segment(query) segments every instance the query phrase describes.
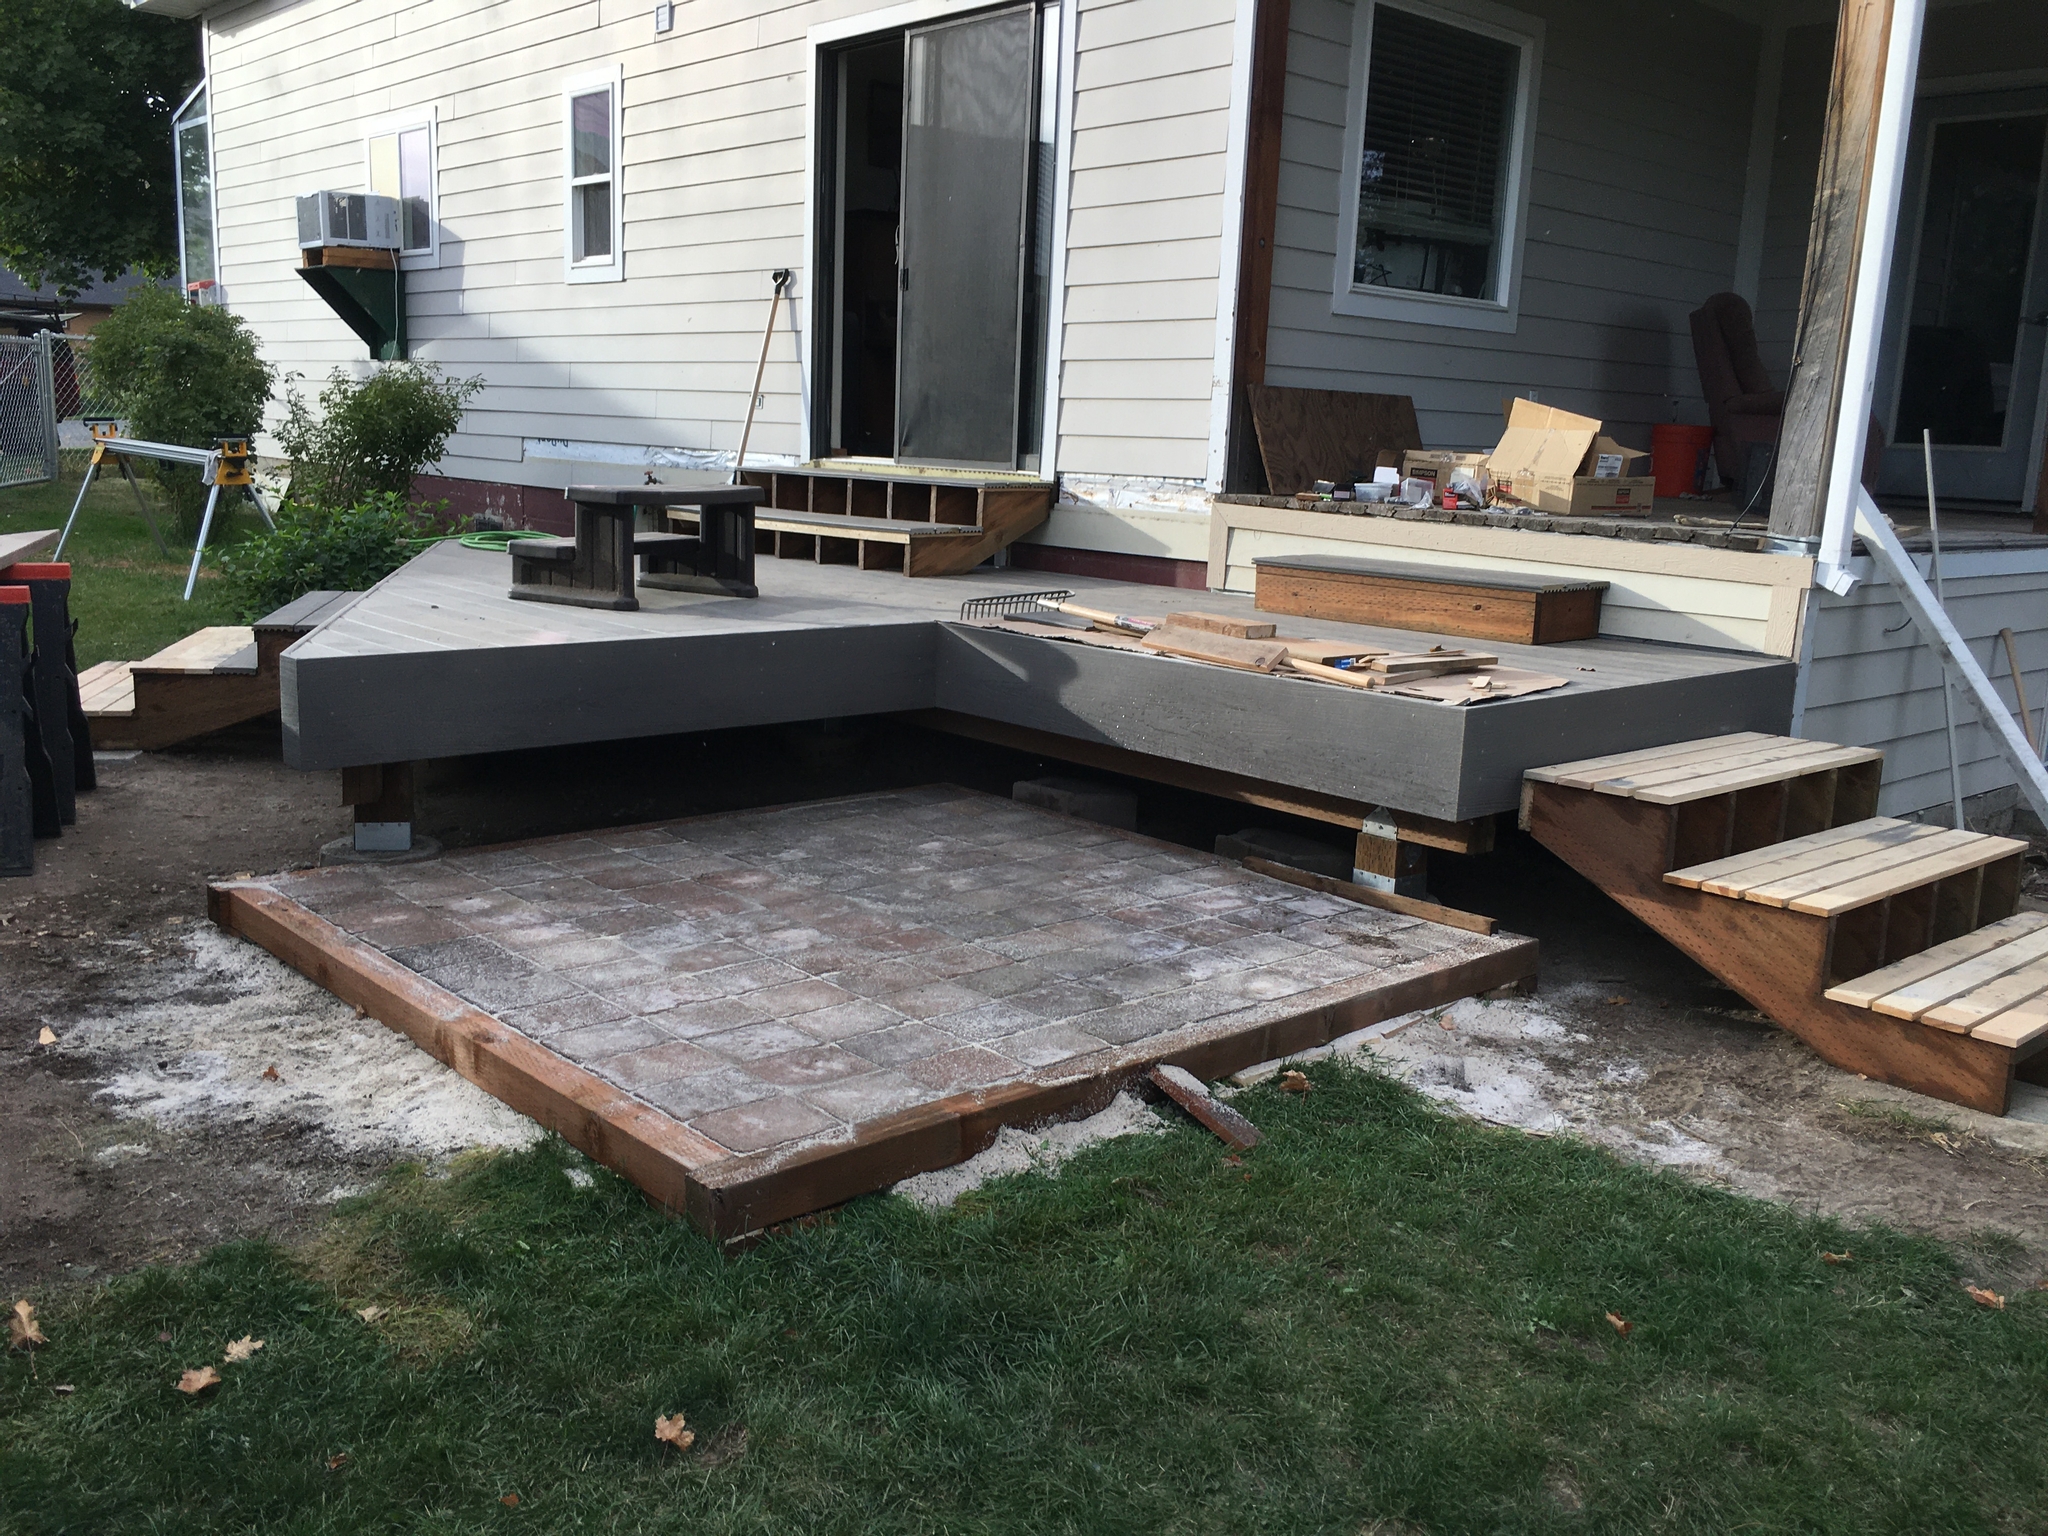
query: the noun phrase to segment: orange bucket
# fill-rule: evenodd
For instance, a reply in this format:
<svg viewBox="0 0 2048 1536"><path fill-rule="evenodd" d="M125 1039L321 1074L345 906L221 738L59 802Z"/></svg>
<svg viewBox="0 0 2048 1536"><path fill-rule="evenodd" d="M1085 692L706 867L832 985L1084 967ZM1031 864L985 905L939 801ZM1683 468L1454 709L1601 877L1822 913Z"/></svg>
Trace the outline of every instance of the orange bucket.
<svg viewBox="0 0 2048 1536"><path fill-rule="evenodd" d="M1708 456L1713 446L1714 432L1711 426L1665 424L1652 427L1652 465L1657 498L1670 498L1698 494L1703 486Z"/></svg>

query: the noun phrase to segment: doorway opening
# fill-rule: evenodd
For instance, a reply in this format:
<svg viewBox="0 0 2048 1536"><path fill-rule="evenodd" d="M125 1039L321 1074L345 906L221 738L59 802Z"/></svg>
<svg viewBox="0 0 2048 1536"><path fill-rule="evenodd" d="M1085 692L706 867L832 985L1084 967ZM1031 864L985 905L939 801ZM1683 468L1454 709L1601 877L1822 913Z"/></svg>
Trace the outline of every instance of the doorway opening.
<svg viewBox="0 0 2048 1536"><path fill-rule="evenodd" d="M1032 2L870 36L828 51L820 62L818 219L814 335L819 338L816 458L871 458L900 464L1029 471L1039 468L1045 382L1057 63L1057 6L1050 0Z"/></svg>

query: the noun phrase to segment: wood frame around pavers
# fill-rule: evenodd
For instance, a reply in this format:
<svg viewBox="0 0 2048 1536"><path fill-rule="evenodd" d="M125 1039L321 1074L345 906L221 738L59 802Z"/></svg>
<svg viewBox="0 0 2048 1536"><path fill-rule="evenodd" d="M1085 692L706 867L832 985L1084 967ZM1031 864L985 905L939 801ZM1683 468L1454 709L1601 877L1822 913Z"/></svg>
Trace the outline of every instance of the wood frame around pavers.
<svg viewBox="0 0 2048 1536"><path fill-rule="evenodd" d="M1460 948L1416 973L1377 986L1342 982L1115 1047L858 1123L851 1136L738 1155L429 980L258 878L210 883L209 915L219 927L256 943L335 995L407 1037L467 1079L637 1185L651 1198L717 1238L734 1238L962 1160L987 1147L1004 1126L1028 1126L1093 1113L1162 1062L1210 1079L1314 1046L1388 1018L1504 987L1529 987L1537 974L1537 942L1516 936L1460 934ZM501 849L530 849L563 839L550 838L500 845Z"/></svg>

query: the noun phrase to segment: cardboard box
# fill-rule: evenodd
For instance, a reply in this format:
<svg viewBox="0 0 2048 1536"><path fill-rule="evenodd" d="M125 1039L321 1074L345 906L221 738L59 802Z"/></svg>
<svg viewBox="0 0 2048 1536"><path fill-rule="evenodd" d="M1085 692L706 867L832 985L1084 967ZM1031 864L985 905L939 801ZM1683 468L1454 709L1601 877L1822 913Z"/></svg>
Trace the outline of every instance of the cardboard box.
<svg viewBox="0 0 2048 1536"><path fill-rule="evenodd" d="M1511 403L1506 429L1488 460L1495 503L1575 516L1648 516L1654 508L1654 477L1636 471L1648 469L1648 454L1621 446L1602 434L1602 422L1519 398Z"/></svg>
<svg viewBox="0 0 2048 1536"><path fill-rule="evenodd" d="M1409 450L1403 457L1400 470L1404 477L1428 481L1437 487L1439 496L1454 474L1463 471L1479 482L1483 497L1490 487L1486 454L1427 450Z"/></svg>

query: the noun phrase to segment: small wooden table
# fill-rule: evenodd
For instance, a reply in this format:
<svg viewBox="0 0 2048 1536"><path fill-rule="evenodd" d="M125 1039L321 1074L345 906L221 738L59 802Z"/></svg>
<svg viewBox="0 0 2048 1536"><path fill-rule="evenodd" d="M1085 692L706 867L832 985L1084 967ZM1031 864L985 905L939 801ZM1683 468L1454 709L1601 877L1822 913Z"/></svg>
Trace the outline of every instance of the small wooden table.
<svg viewBox="0 0 2048 1536"><path fill-rule="evenodd" d="M640 585L752 598L759 594L754 581L754 509L765 497L761 489L751 486L698 488L655 486L574 486L565 493L575 508L576 530L574 538L514 540L508 548L514 562L511 598L617 610L635 610L635 557L644 562ZM641 508L692 507L699 511L698 534L640 533L635 526Z"/></svg>

